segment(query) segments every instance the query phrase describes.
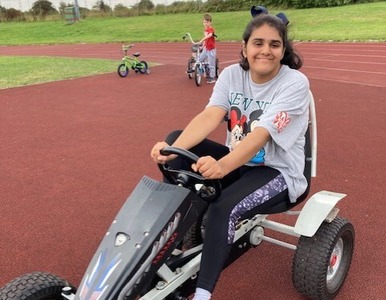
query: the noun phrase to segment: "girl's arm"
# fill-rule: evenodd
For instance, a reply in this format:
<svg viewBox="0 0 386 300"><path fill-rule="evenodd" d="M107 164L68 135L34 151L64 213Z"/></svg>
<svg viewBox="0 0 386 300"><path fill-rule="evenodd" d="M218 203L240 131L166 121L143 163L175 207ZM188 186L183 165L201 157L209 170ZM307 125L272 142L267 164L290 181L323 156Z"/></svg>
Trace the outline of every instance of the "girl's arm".
<svg viewBox="0 0 386 300"><path fill-rule="evenodd" d="M205 109L195 117L193 118L173 144L172 146L179 147L185 149L189 149L196 145L206 138L209 134L217 128L219 124L223 121L226 114L226 112L223 108L212 106ZM169 160L173 158L173 156L166 156L160 155L160 150L169 144L165 142L157 142L151 151L151 156L156 163L164 163Z"/></svg>
<svg viewBox="0 0 386 300"><path fill-rule="evenodd" d="M248 134L230 153L219 160L219 162L223 169L226 174L227 174L250 161L264 146L270 139L270 134L266 128L262 127L256 127L253 131Z"/></svg>
<svg viewBox="0 0 386 300"><path fill-rule="evenodd" d="M189 149L204 140L209 134L215 130L224 119L226 112L225 110L216 106L212 106L205 109L191 120L177 140L174 142L173 146L180 147L180 148Z"/></svg>
<svg viewBox="0 0 386 300"><path fill-rule="evenodd" d="M200 172L205 178L212 179L217 179L222 178L234 170L248 162L267 142L271 138L268 130L262 127L256 127L253 131L246 136L235 149L221 159L217 161L213 158L209 156L202 157L193 165L193 169Z"/></svg>

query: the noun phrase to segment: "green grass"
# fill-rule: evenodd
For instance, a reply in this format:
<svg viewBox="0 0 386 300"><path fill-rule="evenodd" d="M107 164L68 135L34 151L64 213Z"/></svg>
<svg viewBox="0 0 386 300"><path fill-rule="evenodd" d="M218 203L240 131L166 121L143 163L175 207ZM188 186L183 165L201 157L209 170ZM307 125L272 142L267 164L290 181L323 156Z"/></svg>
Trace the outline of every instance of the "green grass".
<svg viewBox="0 0 386 300"><path fill-rule="evenodd" d="M122 18L109 17L103 18L88 18L71 25L66 24L64 20L56 21L13 23L0 23L0 46L12 45L98 43L120 42L124 43L181 41L183 33L189 31L196 40L202 36L202 14L176 14L174 15L163 15ZM290 35L296 41L336 41L340 42L355 41L363 42L370 41L386 42L386 1L373 3L352 5L330 8L307 9L299 10L289 9L284 11L290 20ZM116 63L109 68L110 62L101 60L70 59L38 58L26 58L8 57L4 59L0 55L0 65L2 72L2 76L0 80L0 89L43 82L41 80L50 81L115 71ZM240 41L243 30L250 19L250 11L213 13L213 22L219 41ZM46 74L48 65L65 62L65 66L61 66L62 72L53 72ZM29 71L21 73L15 71L22 64L24 69L33 70L34 76L30 80L25 75ZM270 10L275 14L281 10Z"/></svg>
<svg viewBox="0 0 386 300"><path fill-rule="evenodd" d="M51 81L55 81L99 74L108 73L117 68L117 61L112 60L94 59L76 59L68 58L46 57L20 57L0 56L0 64L2 72L2 76L0 78L0 89L29 85Z"/></svg>
<svg viewBox="0 0 386 300"><path fill-rule="evenodd" d="M193 36L201 37L202 33L201 14L176 14L172 15L162 15L121 18L108 17L104 18L88 18L71 25L66 24L65 20L57 21L14 23L1 23L0 30L0 45L53 44L92 43L127 42L151 42L180 41L183 33L187 31L191 32ZM373 3L352 5L330 8L307 9L299 10L289 9L284 11L291 21L290 26L295 40L310 41L367 41L371 40L386 41L386 1ZM246 24L250 19L249 11L236 12L213 13L213 23L220 40L225 41L239 41ZM273 10L270 12L275 13L280 12Z"/></svg>
<svg viewBox="0 0 386 300"><path fill-rule="evenodd" d="M295 32L294 39L302 41L336 41L340 42L345 41L358 41L362 42L371 41L375 41L386 42L386 2L378 2L378 3L354 5L320 9L297 10L292 13L290 17L293 21L293 31Z"/></svg>

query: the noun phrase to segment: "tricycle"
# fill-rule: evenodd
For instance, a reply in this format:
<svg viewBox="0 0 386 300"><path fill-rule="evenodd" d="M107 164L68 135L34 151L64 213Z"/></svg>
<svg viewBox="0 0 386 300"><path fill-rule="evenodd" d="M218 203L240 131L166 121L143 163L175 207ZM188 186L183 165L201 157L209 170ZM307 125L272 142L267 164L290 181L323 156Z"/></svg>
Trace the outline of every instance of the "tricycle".
<svg viewBox="0 0 386 300"><path fill-rule="evenodd" d="M188 59L187 68L186 72L190 80L194 77L196 86L201 86L202 78L205 77L209 78L210 69L208 60L200 61L199 57L202 50L202 45L194 41L190 33L186 32L183 36L183 40L184 39L188 38L192 44L191 49L191 55ZM220 59L216 58L215 69L215 79L217 79L219 74L219 60Z"/></svg>

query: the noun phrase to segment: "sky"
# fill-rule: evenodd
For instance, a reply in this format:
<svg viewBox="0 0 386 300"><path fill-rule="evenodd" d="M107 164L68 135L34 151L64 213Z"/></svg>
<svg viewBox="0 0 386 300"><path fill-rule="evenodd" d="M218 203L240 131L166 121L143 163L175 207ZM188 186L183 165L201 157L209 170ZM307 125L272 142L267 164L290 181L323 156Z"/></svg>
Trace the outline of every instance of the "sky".
<svg viewBox="0 0 386 300"><path fill-rule="evenodd" d="M0 6L4 7L8 9L10 8L14 8L22 11L26 11L30 9L32 5L36 0L0 0ZM139 2L141 0L104 0L105 4L106 4L113 8L118 4L122 4L125 6L130 7ZM78 6L83 7L91 8L95 5L98 0L78 0ZM63 2L67 4L74 4L74 0L49 0L56 9L60 8L58 3ZM152 0L153 4L157 5L158 4L164 4L168 5L175 1L173 0Z"/></svg>

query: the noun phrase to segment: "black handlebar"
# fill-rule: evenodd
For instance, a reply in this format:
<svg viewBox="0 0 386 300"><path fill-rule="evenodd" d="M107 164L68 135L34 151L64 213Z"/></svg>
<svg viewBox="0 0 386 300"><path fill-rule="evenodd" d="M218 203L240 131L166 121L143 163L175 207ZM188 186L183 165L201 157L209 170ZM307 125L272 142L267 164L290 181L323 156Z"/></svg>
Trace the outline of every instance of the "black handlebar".
<svg viewBox="0 0 386 300"><path fill-rule="evenodd" d="M193 153L187 150L180 148L169 146L167 146L160 150L160 154L166 156L168 156L172 154L180 155L184 156L189 159L193 162L195 163L198 161L199 157Z"/></svg>

